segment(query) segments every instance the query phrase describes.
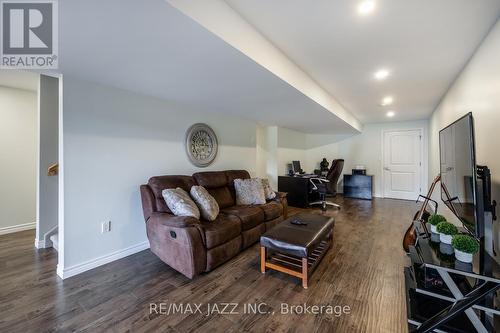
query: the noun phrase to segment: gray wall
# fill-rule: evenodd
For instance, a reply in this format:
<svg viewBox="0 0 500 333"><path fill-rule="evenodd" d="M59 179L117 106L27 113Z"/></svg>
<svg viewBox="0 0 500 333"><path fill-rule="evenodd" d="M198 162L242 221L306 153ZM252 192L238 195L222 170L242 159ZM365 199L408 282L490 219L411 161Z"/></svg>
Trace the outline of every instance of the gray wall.
<svg viewBox="0 0 500 333"><path fill-rule="evenodd" d="M43 236L58 223L58 176L48 176L47 171L48 167L53 164L58 162L58 85L58 79L48 76L40 75L39 100L39 159L40 163L39 172L38 225L36 237L37 241L44 241Z"/></svg>
<svg viewBox="0 0 500 333"><path fill-rule="evenodd" d="M29 224L25 227L33 227L36 219L36 143L37 139L36 128L36 92L9 88L0 86L0 208L0 233L16 230L22 225ZM18 227L13 229L10 227Z"/></svg>

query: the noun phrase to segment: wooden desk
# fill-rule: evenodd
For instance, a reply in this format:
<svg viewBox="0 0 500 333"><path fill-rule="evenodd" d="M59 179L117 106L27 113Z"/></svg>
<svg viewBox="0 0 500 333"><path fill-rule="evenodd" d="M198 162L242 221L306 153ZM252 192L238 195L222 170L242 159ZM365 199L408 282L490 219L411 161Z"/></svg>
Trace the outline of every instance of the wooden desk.
<svg viewBox="0 0 500 333"><path fill-rule="evenodd" d="M288 193L287 198L288 203L290 206L299 207L305 208L309 206L309 203L315 201L318 197L318 195L314 193L310 193L310 177L290 176L278 176L278 191Z"/></svg>
<svg viewBox="0 0 500 333"><path fill-rule="evenodd" d="M344 182L343 193L344 197L354 198L361 199L372 200L373 175L352 175L344 174Z"/></svg>

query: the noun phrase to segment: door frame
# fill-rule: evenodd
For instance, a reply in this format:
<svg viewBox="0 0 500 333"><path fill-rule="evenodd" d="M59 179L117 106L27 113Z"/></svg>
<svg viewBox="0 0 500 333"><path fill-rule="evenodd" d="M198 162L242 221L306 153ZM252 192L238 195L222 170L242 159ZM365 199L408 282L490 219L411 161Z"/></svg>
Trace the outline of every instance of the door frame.
<svg viewBox="0 0 500 333"><path fill-rule="evenodd" d="M63 279L64 258L64 209L64 154L63 109L63 74L45 70L38 72L40 80L42 75L58 79L58 148L58 179L58 219L57 223L58 233L58 242L56 274ZM39 212L38 212L40 192L39 184L40 164L40 159L39 152L38 150L37 163L37 212L36 231L38 235L39 225ZM40 105L39 101L40 91L40 82L39 82L37 91L38 97L37 113L40 114ZM35 247L38 247L37 237L35 240ZM38 124L38 132L39 130L40 124Z"/></svg>
<svg viewBox="0 0 500 333"><path fill-rule="evenodd" d="M381 197L386 199L385 192L385 174L384 170L385 156L385 134L389 132L398 132L415 131L419 131L422 137L421 144L421 153L422 165L420 185L421 190L420 193L424 195L427 193L428 185L428 164L429 159L428 152L428 145L429 141L427 128L421 127L414 127L416 128L388 129L383 129L381 132L381 161L380 165L381 179ZM423 200L420 197L419 200Z"/></svg>

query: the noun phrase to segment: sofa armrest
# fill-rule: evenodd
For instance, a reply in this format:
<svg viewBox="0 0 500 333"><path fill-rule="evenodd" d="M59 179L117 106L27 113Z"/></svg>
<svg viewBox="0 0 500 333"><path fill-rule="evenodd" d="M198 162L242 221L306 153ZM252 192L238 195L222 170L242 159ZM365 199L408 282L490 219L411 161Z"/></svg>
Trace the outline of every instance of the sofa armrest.
<svg viewBox="0 0 500 333"><path fill-rule="evenodd" d="M181 228L185 227L196 226L200 224L199 220L193 217L187 216L176 216L172 214L166 213L155 212L151 214L148 220L149 221L165 226Z"/></svg>
<svg viewBox="0 0 500 333"><path fill-rule="evenodd" d="M192 217L180 216L176 216L172 214L155 212L149 218L146 223L147 234L150 244L150 249L154 253L163 261L187 277L192 278L206 270L206 249L204 244L203 233L198 219Z"/></svg>
<svg viewBox="0 0 500 333"><path fill-rule="evenodd" d="M287 193L285 192L280 192L276 191L276 197L273 199L277 202L281 203L283 207L283 217L286 218L288 217L288 208Z"/></svg>
<svg viewBox="0 0 500 333"><path fill-rule="evenodd" d="M140 190L142 205L144 217L144 219L146 222L155 210L156 212L156 207L154 195L150 187L149 186L144 184L140 186Z"/></svg>
<svg viewBox="0 0 500 333"><path fill-rule="evenodd" d="M276 198L280 200L286 198L287 196L287 192L283 192L275 191L276 195Z"/></svg>

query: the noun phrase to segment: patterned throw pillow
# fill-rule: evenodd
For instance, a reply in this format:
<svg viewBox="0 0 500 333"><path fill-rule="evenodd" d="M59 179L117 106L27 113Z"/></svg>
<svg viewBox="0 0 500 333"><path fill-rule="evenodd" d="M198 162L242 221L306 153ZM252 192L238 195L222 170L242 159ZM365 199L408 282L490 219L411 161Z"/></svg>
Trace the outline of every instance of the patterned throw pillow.
<svg viewBox="0 0 500 333"><path fill-rule="evenodd" d="M266 203L266 199L261 179L257 178L250 179L235 179L234 183L236 195L236 205L245 205L264 204Z"/></svg>
<svg viewBox="0 0 500 333"><path fill-rule="evenodd" d="M180 188L175 189L165 189L161 192L167 205L174 215L179 216L191 216L200 219L200 212L197 206L186 191Z"/></svg>
<svg viewBox="0 0 500 333"><path fill-rule="evenodd" d="M192 186L190 190L190 195L194 200L200 211L201 215L204 219L208 221L212 221L216 219L219 213L219 206L216 200L208 192L203 186Z"/></svg>
<svg viewBox="0 0 500 333"><path fill-rule="evenodd" d="M268 200L271 200L275 198L276 196L276 195L275 191L273 191L267 178L262 178L264 179L261 179L265 194L265 198Z"/></svg>

